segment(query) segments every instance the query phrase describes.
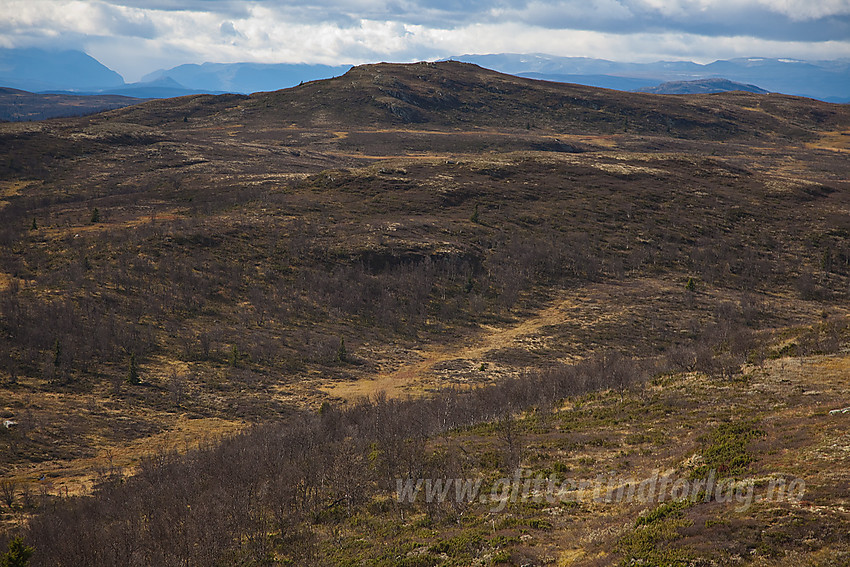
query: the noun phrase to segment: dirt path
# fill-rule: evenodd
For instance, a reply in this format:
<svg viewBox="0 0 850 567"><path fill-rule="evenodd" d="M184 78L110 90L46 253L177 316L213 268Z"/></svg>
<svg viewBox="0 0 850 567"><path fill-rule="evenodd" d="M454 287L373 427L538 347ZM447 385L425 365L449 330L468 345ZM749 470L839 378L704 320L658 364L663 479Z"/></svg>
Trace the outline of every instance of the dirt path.
<svg viewBox="0 0 850 567"><path fill-rule="evenodd" d="M514 325L506 327L482 326L479 335L464 344L445 346L435 346L411 351L419 359L388 372L380 372L374 379L328 384L321 387L323 391L335 397L350 399L372 395L382 391L391 397L421 394L426 382L433 378L435 367L440 364L462 359L480 363L488 352L519 345L522 340L534 336L544 327L561 323L568 317L568 311L576 306L575 299L564 292L544 309Z"/></svg>
<svg viewBox="0 0 850 567"><path fill-rule="evenodd" d="M400 365L379 371L374 376L350 381L320 381L317 385L321 391L335 398L350 399L373 395L381 391L391 397L418 396L434 389L453 385L461 387L515 374L531 366L542 351L549 362L554 355L564 362L578 359L594 348L594 344L615 333L623 334L625 343L648 331L644 326L654 319L658 326L654 332L674 333L683 330L688 321L707 317L707 306L718 301L741 301L724 290L704 288L690 307L681 296L685 278L681 276L665 279L650 278L612 283L599 283L561 292L544 308L523 318L515 324L502 326L483 326L471 337L453 344L429 345L406 351ZM815 320L822 309L817 303L777 295L767 298L764 308L786 313L789 319L783 325L800 325ZM848 311L834 307L831 312L833 316L850 315ZM495 353L507 349L513 352Z"/></svg>

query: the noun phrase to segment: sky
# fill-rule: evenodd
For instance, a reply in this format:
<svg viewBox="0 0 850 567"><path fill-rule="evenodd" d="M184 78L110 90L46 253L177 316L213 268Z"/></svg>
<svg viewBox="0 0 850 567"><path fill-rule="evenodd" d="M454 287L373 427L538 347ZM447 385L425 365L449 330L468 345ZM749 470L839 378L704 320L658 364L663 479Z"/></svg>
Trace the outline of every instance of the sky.
<svg viewBox="0 0 850 567"><path fill-rule="evenodd" d="M469 54L504 53L541 53L637 62L688 60L704 63L737 57L775 57L816 60L850 58L850 0L315 0L309 3L291 0L0 0L0 47L35 47L83 50L133 82L152 71L185 63L250 61L284 63L356 64L383 61L406 62Z"/></svg>

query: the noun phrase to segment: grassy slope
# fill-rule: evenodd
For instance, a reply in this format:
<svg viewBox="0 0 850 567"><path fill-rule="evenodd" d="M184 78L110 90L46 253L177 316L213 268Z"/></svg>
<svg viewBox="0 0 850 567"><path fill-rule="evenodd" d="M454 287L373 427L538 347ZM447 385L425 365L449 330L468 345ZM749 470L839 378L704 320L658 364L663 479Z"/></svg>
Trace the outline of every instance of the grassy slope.
<svg viewBox="0 0 850 567"><path fill-rule="evenodd" d="M714 380L698 375L663 376L643 388L623 395L611 392L570 399L562 410L552 414L530 413L518 420L518 435L525 448L523 479L541 474L546 478L596 479L598 474L643 480L658 472L687 480L712 447L734 437L728 432L712 439L708 434L742 422L761 433L745 442L742 451L753 461L735 472L733 479L755 478L755 500L750 508L739 503L696 502L675 513L642 523L639 518L664 505L597 501L571 493L564 503L519 500L498 513L490 513L492 503L459 506L389 506L381 497L349 516L343 515L319 523L321 561L339 565L472 565L507 564L608 565L642 560L651 565L734 564L786 565L795 560L814 565L838 565L850 560L847 466L846 416L830 415L827 410L845 406L850 393L846 381L850 360L847 355L774 360L761 367L750 367L738 381ZM490 495L490 483L514 473L503 466L506 444L490 424L434 439L435 448L461 455L461 478L484 478L484 493ZM774 478L803 479L806 489L800 502L759 501ZM379 547L364 542L383 541Z"/></svg>

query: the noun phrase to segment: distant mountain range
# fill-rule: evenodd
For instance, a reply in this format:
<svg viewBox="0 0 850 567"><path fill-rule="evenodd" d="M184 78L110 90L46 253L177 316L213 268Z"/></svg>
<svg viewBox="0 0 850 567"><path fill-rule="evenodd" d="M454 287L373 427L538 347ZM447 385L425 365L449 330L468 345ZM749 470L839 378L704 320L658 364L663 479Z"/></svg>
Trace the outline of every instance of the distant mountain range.
<svg viewBox="0 0 850 567"><path fill-rule="evenodd" d="M169 69L162 69L146 75L141 82L127 84L120 75L81 51L49 51L37 49L0 49L0 86L35 92L47 92L64 94L117 95L141 98L164 98L192 94L247 93L278 90L310 81L341 75L349 69L349 65L334 66L298 64L226 63L185 64ZM706 65L685 61L664 61L652 63L625 63L589 58L562 57L540 54L492 54L488 55L463 55L451 58L505 73L549 81L573 83L626 91L636 91L666 83L710 79L723 79L773 92L809 97L832 102L850 102L850 59L827 61L806 61L757 57L718 61Z"/></svg>
<svg viewBox="0 0 850 567"><path fill-rule="evenodd" d="M657 86L637 89L638 92L642 92L658 94L704 94L737 91L741 91L762 94L766 94L769 92L754 85L750 85L724 79L700 79L691 81L674 81L663 83Z"/></svg>
<svg viewBox="0 0 850 567"><path fill-rule="evenodd" d="M589 58L562 57L540 54L492 54L488 55L461 55L452 59L473 63L505 73L560 82L568 82L621 90L635 90L672 81L689 81L713 78L722 78L759 87L768 91L808 97L831 102L850 102L850 58L827 61L804 61L791 59L755 57L716 61L705 65L687 61L662 61L651 63L625 63Z"/></svg>
<svg viewBox="0 0 850 567"><path fill-rule="evenodd" d="M48 51L32 48L0 49L0 86L35 92L54 90L87 91L106 89L124 86L125 82L121 75L103 65L89 55L80 51Z"/></svg>
<svg viewBox="0 0 850 567"><path fill-rule="evenodd" d="M342 75L350 69L351 65L332 66L299 64L224 63L184 64L167 70L158 70L143 77L142 81L156 81L168 79L192 89L202 89L208 91L221 91L246 94L263 91L272 91L297 85L300 83Z"/></svg>
<svg viewBox="0 0 850 567"><path fill-rule="evenodd" d="M621 77L612 75L598 74L548 74L536 72L521 72L519 73L508 73L528 78L565 83L570 83L609 89L624 91L635 91L641 88L655 86L659 84L659 80L642 78L626 77Z"/></svg>
<svg viewBox="0 0 850 567"><path fill-rule="evenodd" d="M188 64L147 74L140 82L126 83L122 77L85 53L78 51L52 51L37 49L0 49L0 86L38 93L89 95L116 95L140 98L166 98L196 94L249 93L260 91L271 91L294 86L300 83L344 74L352 66L348 65L333 66L299 64L221 63Z"/></svg>

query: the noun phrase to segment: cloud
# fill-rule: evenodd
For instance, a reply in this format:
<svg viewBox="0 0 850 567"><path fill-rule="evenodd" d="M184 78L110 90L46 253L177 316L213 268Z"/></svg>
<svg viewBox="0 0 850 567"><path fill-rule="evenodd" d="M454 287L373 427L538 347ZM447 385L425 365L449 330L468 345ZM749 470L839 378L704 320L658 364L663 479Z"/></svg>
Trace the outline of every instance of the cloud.
<svg viewBox="0 0 850 567"><path fill-rule="evenodd" d="M819 19L829 17L838 17L850 15L850 3L846 0L820 0L816 1L806 0L758 0L759 4L779 13L783 14L795 21L803 21Z"/></svg>
<svg viewBox="0 0 850 567"><path fill-rule="evenodd" d="M98 2L73 1L69 2L57 2L49 0L4 0L4 17L0 28L2 32L64 34L106 35L127 37L152 38L156 36L156 26L150 13L144 10Z"/></svg>
<svg viewBox="0 0 850 567"><path fill-rule="evenodd" d="M443 57L462 53L531 52L575 56L602 57L621 60L690 59L706 61L712 58L754 55L828 59L850 56L850 0L549 0L314 0L309 3L297 0L3 0L6 15L0 22L0 43L12 46L54 46L81 48L132 80L158 67L190 62L219 61L305 62L341 64L385 60L402 61Z"/></svg>
<svg viewBox="0 0 850 567"><path fill-rule="evenodd" d="M678 0L670 1L648 0L538 0L499 10L499 18L549 28L578 29L591 31L625 33L672 32L713 36L750 36L764 39L802 41L842 40L850 37L850 13L839 6L815 12L802 3L786 2L778 7L755 0Z"/></svg>
<svg viewBox="0 0 850 567"><path fill-rule="evenodd" d="M112 0L113 5L136 9L216 13L225 18L241 19L260 8L273 12L280 18L304 24L330 21L355 28L360 20L393 21L442 29L508 21L551 27L600 31L638 31L653 29L687 32L697 29L710 35L727 35L732 32L761 37L792 33L797 28L808 30L814 40L819 38L809 30L826 28L845 35L829 39L841 39L849 36L850 4L848 0L469 0L314 0L308 3L298 0L151 0Z"/></svg>

